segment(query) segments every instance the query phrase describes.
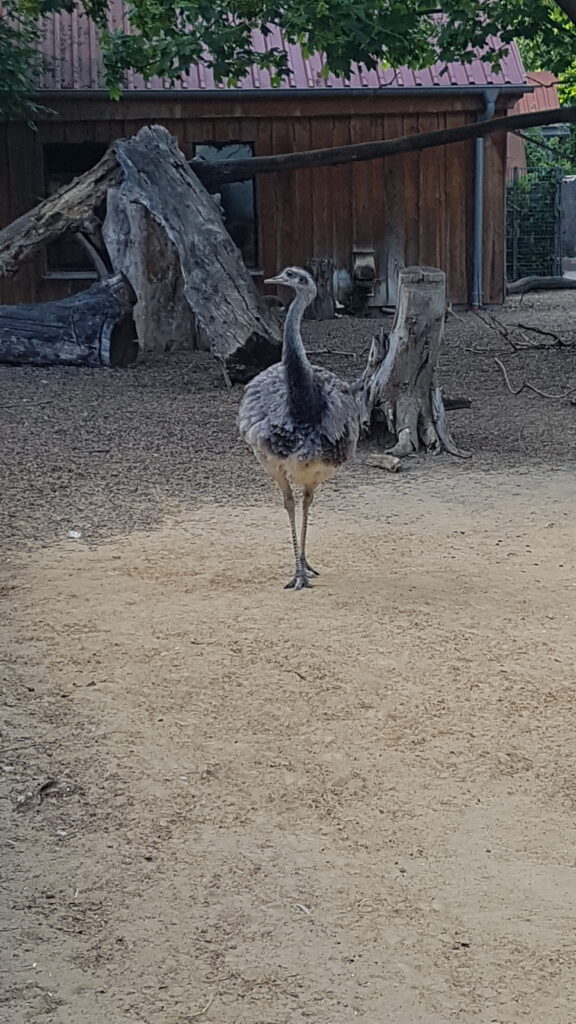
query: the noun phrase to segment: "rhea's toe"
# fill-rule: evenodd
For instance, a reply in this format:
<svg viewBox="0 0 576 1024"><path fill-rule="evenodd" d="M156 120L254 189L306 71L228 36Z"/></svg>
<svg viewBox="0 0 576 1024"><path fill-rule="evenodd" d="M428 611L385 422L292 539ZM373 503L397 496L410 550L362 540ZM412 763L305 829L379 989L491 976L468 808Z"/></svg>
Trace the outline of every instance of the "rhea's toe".
<svg viewBox="0 0 576 1024"><path fill-rule="evenodd" d="M296 575L285 585L284 589L291 589L300 590L305 588L312 589L312 585L310 583L305 571L301 574Z"/></svg>
<svg viewBox="0 0 576 1024"><path fill-rule="evenodd" d="M306 560L305 567L306 575L310 578L315 577L319 577L320 573L310 566L310 565Z"/></svg>
<svg viewBox="0 0 576 1024"><path fill-rule="evenodd" d="M295 590L308 589L312 589L312 586L306 573L304 570L304 573L296 577L295 582Z"/></svg>

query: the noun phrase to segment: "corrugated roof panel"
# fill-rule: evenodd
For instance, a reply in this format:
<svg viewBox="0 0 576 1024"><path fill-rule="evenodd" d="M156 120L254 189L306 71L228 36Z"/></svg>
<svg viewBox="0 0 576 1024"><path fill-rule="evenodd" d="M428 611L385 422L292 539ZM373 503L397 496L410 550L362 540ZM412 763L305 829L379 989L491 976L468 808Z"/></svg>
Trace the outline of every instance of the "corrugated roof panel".
<svg viewBox="0 0 576 1024"><path fill-rule="evenodd" d="M273 47L284 50L291 73L275 91L282 93L294 90L333 91L348 89L368 90L387 89L426 89L495 86L511 86L522 87L528 84L518 49L513 43L498 72L493 72L489 64L478 58L467 64L437 64L430 68L418 71L403 67L398 69L381 68L369 70L355 66L347 81L331 75L325 80L322 76L322 58L317 54L306 60L299 46L287 44L278 28L273 26L270 35L254 32L254 48L259 54ZM95 90L104 88L100 50L95 27L83 13L76 11L48 16L42 50L50 63L42 75L41 88L48 90ZM203 93L226 90L225 86L215 82L212 70L206 66L193 66L174 87L168 87L164 80L157 78L145 83L140 75L128 73L125 84L128 91L177 90ZM268 69L254 67L235 88L244 91L260 91L273 89ZM127 28L125 0L112 0L110 7L110 22L113 27ZM496 37L490 37L490 46L498 46Z"/></svg>
<svg viewBox="0 0 576 1024"><path fill-rule="evenodd" d="M523 114L553 109L559 106L559 100L557 88L558 80L551 72L526 72L527 85L534 87L534 92L525 94L513 108L513 114Z"/></svg>

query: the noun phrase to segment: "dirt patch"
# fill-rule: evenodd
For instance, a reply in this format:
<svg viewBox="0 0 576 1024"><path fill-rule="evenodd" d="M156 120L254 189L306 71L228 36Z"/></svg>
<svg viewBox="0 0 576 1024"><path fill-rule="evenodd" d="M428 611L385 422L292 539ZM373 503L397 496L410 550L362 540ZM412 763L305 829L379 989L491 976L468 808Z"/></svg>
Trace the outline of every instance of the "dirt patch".
<svg viewBox="0 0 576 1024"><path fill-rule="evenodd" d="M574 688L576 593L574 542L576 407L526 394L513 399L503 387L493 357L503 358L515 383L527 378L549 391L576 385L574 350L516 353L475 316L449 319L442 374L448 393L472 396L472 410L450 414L456 437L474 460L412 460L397 477L366 467L362 457L323 491L313 509L309 558L323 572L313 591L297 594L281 589L292 572L289 533L280 501L237 438L234 422L240 391L226 392L214 367L201 358L115 372L0 368L4 534L2 718L0 748L3 950L0 956L0 1012L13 1024L140 1024L300 1024L382 1023L407 1024L572 1024L574 1017L575 811ZM305 328L316 359L352 379L362 367L375 322L343 320ZM525 298L520 318L574 340L576 295ZM517 299L501 316L506 324L520 320Z"/></svg>
<svg viewBox="0 0 576 1024"><path fill-rule="evenodd" d="M5 925L4 1009L12 1024L212 1021L222 1024L295 1024L299 1021L443 1024L447 1021L572 1024L576 879L574 861L574 667L576 623L573 516L576 486L571 474L468 474L462 488L439 466L433 484L381 475L374 486L328 486L314 513L310 553L324 574L313 592L283 592L291 568L290 545L282 508L202 505L156 531L93 548L70 542L11 557L9 601L5 601L6 683L2 749Z"/></svg>

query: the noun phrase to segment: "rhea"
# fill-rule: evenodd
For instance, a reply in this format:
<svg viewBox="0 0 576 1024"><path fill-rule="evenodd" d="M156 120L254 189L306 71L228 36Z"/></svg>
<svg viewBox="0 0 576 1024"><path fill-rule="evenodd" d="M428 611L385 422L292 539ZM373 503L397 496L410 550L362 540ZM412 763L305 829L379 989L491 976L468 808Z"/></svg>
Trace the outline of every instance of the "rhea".
<svg viewBox="0 0 576 1024"><path fill-rule="evenodd" d="M311 276L300 267L288 267L277 276L266 280L266 284L282 285L296 292L285 319L281 362L263 371L246 386L239 412L239 431L265 470L280 488L289 519L295 560L295 574L285 587L297 590L310 587L310 578L319 575L307 561L306 544L309 510L318 486L332 477L355 452L359 433L359 416L356 403L348 385L330 372L309 362L301 336L301 323L304 312L316 295L316 286ZM300 540L297 536L294 487L302 487L302 516Z"/></svg>

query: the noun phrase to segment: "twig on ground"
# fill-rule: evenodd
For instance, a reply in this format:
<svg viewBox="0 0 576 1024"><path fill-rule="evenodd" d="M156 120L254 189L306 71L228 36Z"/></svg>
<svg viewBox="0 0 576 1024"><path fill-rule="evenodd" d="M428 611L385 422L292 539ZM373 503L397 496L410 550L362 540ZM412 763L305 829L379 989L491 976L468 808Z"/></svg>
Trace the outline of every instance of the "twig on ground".
<svg viewBox="0 0 576 1024"><path fill-rule="evenodd" d="M521 323L506 325L493 314L476 311L478 318L488 327L496 332L511 346L514 351L520 351L528 349L537 350L547 350L553 348L567 348L573 346L573 341L565 341L557 334L527 324ZM553 339L552 343L548 344L532 339L526 335L524 331L531 331L542 336ZM520 339L513 337L511 331L517 331Z"/></svg>
<svg viewBox="0 0 576 1024"><path fill-rule="evenodd" d="M565 347L572 347L574 343L574 340L568 341L564 340L560 336L553 332L545 330L535 326L531 326L523 323L519 323L513 326L524 330L528 330L546 337L549 337L553 339L554 345L542 345L541 347L545 348L557 346L562 348Z"/></svg>
<svg viewBox="0 0 576 1024"><path fill-rule="evenodd" d="M466 322L466 319L462 316L456 313L452 307L452 303L449 303L446 310L446 313L451 315L455 318L459 320L464 323Z"/></svg>
<svg viewBox="0 0 576 1024"><path fill-rule="evenodd" d="M472 403L470 398L462 396L457 396L451 397L447 396L442 393L443 402L446 410L449 411L471 408Z"/></svg>
<svg viewBox="0 0 576 1024"><path fill-rule="evenodd" d="M216 994L214 990L211 994L209 999L206 1005L200 1010L188 1015L189 1019L195 1019L205 1014L211 1006L214 1000Z"/></svg>
<svg viewBox="0 0 576 1024"><path fill-rule="evenodd" d="M308 355L313 355L317 356L322 355L328 355L352 357L357 358L358 353L347 350L338 350L327 348L323 349L308 349Z"/></svg>
<svg viewBox="0 0 576 1024"><path fill-rule="evenodd" d="M212 353L218 362L219 364L224 378L225 384L228 390L231 390L233 386L223 356L217 352L213 348Z"/></svg>
<svg viewBox="0 0 576 1024"><path fill-rule="evenodd" d="M398 472L402 466L400 458L384 453L373 453L368 455L365 461L367 465L372 466L393 472Z"/></svg>
<svg viewBox="0 0 576 1024"><path fill-rule="evenodd" d="M557 400L566 398L576 391L576 385L570 388L564 392L559 394L553 394L545 392L528 382L523 382L521 386L516 389L512 388L506 368L500 360L495 357L495 361L499 368L503 377L504 382L509 392L515 397L525 390L529 390L538 395L545 398Z"/></svg>

